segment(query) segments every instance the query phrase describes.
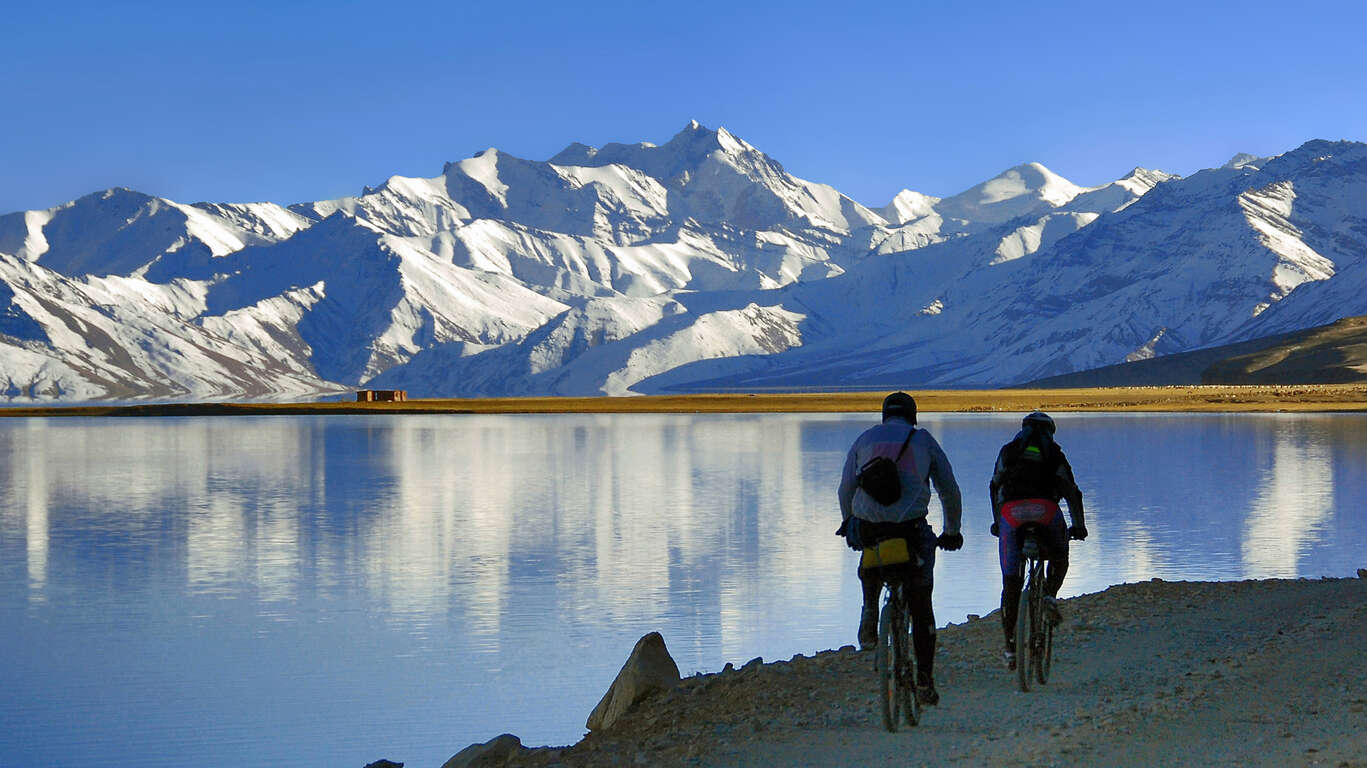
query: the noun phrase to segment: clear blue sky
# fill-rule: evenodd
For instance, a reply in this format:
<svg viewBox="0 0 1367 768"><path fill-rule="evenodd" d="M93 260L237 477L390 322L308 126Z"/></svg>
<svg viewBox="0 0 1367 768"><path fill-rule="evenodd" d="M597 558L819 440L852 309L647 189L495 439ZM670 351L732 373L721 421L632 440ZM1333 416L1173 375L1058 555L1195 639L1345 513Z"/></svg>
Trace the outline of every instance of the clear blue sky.
<svg viewBox="0 0 1367 768"><path fill-rule="evenodd" d="M126 186L179 201L296 202L351 195L392 175L436 176L445 161L462 159L490 146L527 159L545 160L571 142L665 142L691 119L729 129L807 180L830 184L861 202L880 207L903 187L943 197L1023 162L1038 161L1080 185L1104 184L1138 165L1184 174L1223 163L1236 152L1279 154L1313 138L1367 140L1367 4L1355 2L912 2L907 4L806 2L426 2L247 2L16 3L0 14L0 212L48 207L105 187Z"/></svg>

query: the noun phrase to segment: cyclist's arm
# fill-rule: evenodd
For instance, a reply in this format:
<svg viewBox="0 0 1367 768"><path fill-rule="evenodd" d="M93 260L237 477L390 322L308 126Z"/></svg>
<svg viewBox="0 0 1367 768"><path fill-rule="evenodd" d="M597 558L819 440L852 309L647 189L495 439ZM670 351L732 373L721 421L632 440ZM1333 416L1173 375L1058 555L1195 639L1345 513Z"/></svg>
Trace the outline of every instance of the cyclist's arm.
<svg viewBox="0 0 1367 768"><path fill-rule="evenodd" d="M1066 458L1060 450L1060 463L1058 471L1058 487L1061 497L1067 502L1069 514L1073 526L1085 527L1085 517L1082 493L1075 481L1071 467Z"/></svg>
<svg viewBox="0 0 1367 768"><path fill-rule="evenodd" d="M940 499L943 515L943 533L952 535L961 533L962 500L959 487L953 473L952 467L946 455L932 436L921 430L929 440L930 469L929 476Z"/></svg>
<svg viewBox="0 0 1367 768"><path fill-rule="evenodd" d="M989 486L990 501L994 524L999 524L1001 503L1000 492L1004 479L1004 449L999 454Z"/></svg>
<svg viewBox="0 0 1367 768"><path fill-rule="evenodd" d="M856 488L856 456L855 447L852 445L845 461L838 490L838 497L842 520L848 520L852 513L852 503Z"/></svg>

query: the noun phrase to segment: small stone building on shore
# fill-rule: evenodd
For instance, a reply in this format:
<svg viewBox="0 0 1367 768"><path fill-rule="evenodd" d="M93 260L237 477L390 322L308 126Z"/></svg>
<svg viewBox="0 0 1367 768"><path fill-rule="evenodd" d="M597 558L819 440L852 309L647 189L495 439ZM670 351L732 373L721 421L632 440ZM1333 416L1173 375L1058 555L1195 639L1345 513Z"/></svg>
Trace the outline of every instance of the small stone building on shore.
<svg viewBox="0 0 1367 768"><path fill-rule="evenodd" d="M407 399L407 390L357 390L357 402L405 402Z"/></svg>

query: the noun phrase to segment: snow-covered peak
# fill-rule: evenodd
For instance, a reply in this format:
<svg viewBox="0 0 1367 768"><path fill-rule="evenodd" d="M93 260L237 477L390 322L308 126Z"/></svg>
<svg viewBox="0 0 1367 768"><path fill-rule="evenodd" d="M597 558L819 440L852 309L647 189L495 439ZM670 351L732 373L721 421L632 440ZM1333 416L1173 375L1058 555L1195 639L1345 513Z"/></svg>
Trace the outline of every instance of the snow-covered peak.
<svg viewBox="0 0 1367 768"><path fill-rule="evenodd" d="M1255 155L1241 152L1236 154L1226 163L1222 167L1228 169L1235 169L1250 168L1255 171L1260 168L1268 158L1261 158Z"/></svg>
<svg viewBox="0 0 1367 768"><path fill-rule="evenodd" d="M910 190L904 189L896 195L888 205L877 210L890 224L899 225L925 217L934 213L934 206L942 199Z"/></svg>
<svg viewBox="0 0 1367 768"><path fill-rule="evenodd" d="M1148 169L1141 167L1136 167L1116 182L1134 191L1147 190L1162 182L1182 178L1177 174L1173 174L1157 169Z"/></svg>
<svg viewBox="0 0 1367 768"><path fill-rule="evenodd" d="M1287 153L1263 159L1261 170L1282 178L1288 178L1301 173L1312 172L1316 174L1337 173L1359 173L1367 164L1367 144L1350 141L1332 141L1317 139L1307 142Z"/></svg>
<svg viewBox="0 0 1367 768"><path fill-rule="evenodd" d="M444 175L450 177L455 169L465 176L481 184L491 197L506 204L506 194L509 187L499 177L499 161L501 156L497 148L489 148L472 157L456 163L454 169L448 167Z"/></svg>
<svg viewBox="0 0 1367 768"><path fill-rule="evenodd" d="M1161 182L1180 178L1181 177L1161 171L1136 167L1130 173L1114 182L1094 188L1085 189L1060 209L1071 212L1107 213L1122 210L1146 194Z"/></svg>
<svg viewBox="0 0 1367 768"><path fill-rule="evenodd" d="M1010 169L989 180L951 197L945 198L936 205L936 211L942 215L984 224L1002 223L1026 214L1043 213L1063 205L1081 193L1083 189L1036 162L1030 162Z"/></svg>
<svg viewBox="0 0 1367 768"><path fill-rule="evenodd" d="M639 170L663 182L689 179L704 162L716 155L727 157L750 155L768 160L762 153L724 129L710 130L694 119L662 146L644 142L632 144L610 143L598 149L581 143L571 144L548 161L551 165L570 166L595 166L618 164Z"/></svg>
<svg viewBox="0 0 1367 768"><path fill-rule="evenodd" d="M556 165L582 166L590 164L593 158L598 152L597 148L578 142L573 142L547 161L550 163Z"/></svg>

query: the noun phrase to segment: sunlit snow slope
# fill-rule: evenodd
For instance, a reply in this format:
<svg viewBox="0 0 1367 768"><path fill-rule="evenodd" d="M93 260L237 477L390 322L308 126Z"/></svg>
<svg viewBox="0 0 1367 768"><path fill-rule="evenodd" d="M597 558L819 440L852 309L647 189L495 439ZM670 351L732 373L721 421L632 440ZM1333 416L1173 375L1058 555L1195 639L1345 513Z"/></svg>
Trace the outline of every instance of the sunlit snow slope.
<svg viewBox="0 0 1367 768"><path fill-rule="evenodd" d="M102 191L52 209L0 215L0 387L10 402L314 397L364 386L408 389L414 397L522 394L607 395L676 391L999 385L1295 330L1367 311L1367 144L1313 141L1275 158L1245 156L1184 179L1143 168L1101 187L1083 188L1030 161L943 200L906 190L880 209L866 207L828 186L792 177L778 162L726 130L693 123L664 144L571 145L547 161L528 161L488 148L427 178L394 177L354 197L297 204L182 204L124 189Z"/></svg>

